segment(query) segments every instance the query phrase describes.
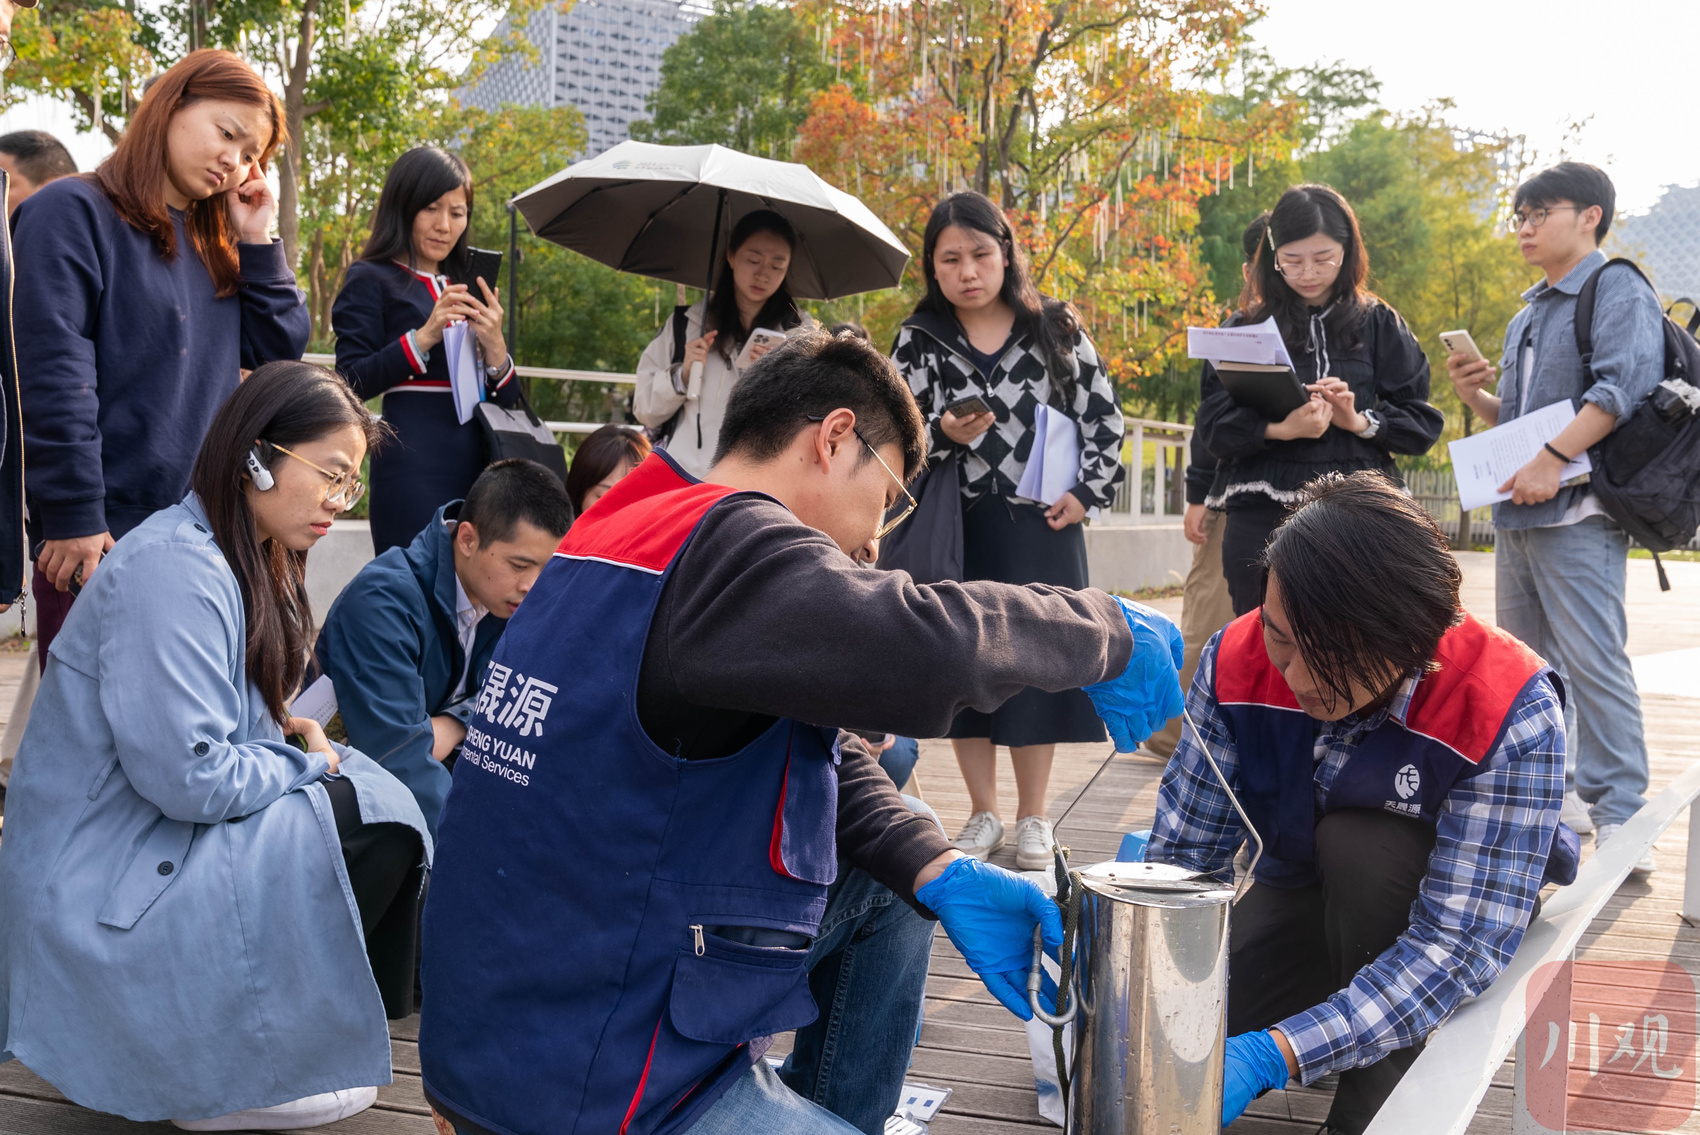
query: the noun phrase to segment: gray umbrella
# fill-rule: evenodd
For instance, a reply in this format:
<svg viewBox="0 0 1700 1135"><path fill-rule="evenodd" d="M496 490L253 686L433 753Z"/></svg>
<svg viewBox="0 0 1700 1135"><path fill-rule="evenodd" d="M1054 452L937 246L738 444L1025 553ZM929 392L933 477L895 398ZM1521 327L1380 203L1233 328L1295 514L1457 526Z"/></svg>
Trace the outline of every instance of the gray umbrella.
<svg viewBox="0 0 1700 1135"><path fill-rule="evenodd" d="M798 236L785 286L797 298L830 299L897 285L909 255L895 235L856 198L829 185L803 165L754 157L716 145L674 147L627 140L592 158L577 163L518 195L513 203L537 236L623 271L696 287L711 283L731 229L747 213L767 208L784 216Z"/></svg>

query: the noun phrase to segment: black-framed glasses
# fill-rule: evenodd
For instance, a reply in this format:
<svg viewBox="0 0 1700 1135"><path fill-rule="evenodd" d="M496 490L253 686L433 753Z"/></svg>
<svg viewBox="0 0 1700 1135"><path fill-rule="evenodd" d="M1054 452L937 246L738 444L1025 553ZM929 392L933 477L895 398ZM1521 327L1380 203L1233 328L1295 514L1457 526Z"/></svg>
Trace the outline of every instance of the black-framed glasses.
<svg viewBox="0 0 1700 1135"><path fill-rule="evenodd" d="M1580 207L1574 204L1563 204L1532 209L1525 212L1514 213L1507 221L1507 231L1513 234L1519 232L1526 224L1536 229L1542 227L1553 212L1565 209L1579 211Z"/></svg>
<svg viewBox="0 0 1700 1135"><path fill-rule="evenodd" d="M875 533L875 539L882 539L892 531L912 514L918 506L918 502L909 491L902 479L895 473L861 432L859 427L853 425L852 430L869 452L894 481L907 504L896 516L887 516ZM806 420L817 423L825 420L825 416L807 415Z"/></svg>
<svg viewBox="0 0 1700 1135"><path fill-rule="evenodd" d="M329 480L323 501L341 511L352 509L363 497L366 487L357 475L350 473L334 473L276 443L270 443L272 447L319 472Z"/></svg>
<svg viewBox="0 0 1700 1135"><path fill-rule="evenodd" d="M16 50L8 36L0 36L0 72L6 71L17 59Z"/></svg>

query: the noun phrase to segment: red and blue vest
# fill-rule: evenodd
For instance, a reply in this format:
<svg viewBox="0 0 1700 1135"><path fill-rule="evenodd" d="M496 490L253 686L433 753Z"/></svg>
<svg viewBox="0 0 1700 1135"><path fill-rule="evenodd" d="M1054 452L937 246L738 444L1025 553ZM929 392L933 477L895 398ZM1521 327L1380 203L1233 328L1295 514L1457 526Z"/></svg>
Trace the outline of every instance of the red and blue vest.
<svg viewBox="0 0 1700 1135"><path fill-rule="evenodd" d="M1315 798L1315 745L1321 723L1304 712L1265 649L1260 611L1254 610L1233 622L1219 634L1215 666L1215 697L1223 720L1237 747L1239 772L1236 792L1266 846L1255 875L1265 885L1294 888L1314 883L1314 829L1321 816L1339 809L1362 808L1382 810L1434 825L1450 792L1481 770L1481 763L1498 748L1517 709L1549 686L1562 699L1562 689L1554 672L1519 640L1466 614L1461 623L1445 632L1433 658L1436 668L1421 675L1402 722L1390 715L1364 738L1338 773L1320 807ZM1580 857L1576 833L1559 824L1547 855L1544 882L1572 882Z"/></svg>
<svg viewBox="0 0 1700 1135"><path fill-rule="evenodd" d="M694 481L657 452L579 518L507 627L480 695L439 825L437 860L424 917L420 1054L426 1092L446 1111L498 1135L649 1135L685 1129L764 1053L772 1035L804 1025L818 1015L807 984L806 949L751 945L712 933L712 927L752 928L814 936L836 873L837 731L782 719L733 756L687 762L665 753L646 735L634 708L645 642L664 585L706 515L734 490Z"/></svg>

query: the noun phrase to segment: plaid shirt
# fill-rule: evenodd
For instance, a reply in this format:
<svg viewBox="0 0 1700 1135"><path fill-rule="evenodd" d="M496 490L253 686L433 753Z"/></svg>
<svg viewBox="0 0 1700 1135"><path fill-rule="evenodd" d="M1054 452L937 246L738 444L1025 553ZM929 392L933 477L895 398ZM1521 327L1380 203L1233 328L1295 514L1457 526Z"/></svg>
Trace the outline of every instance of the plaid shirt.
<svg viewBox="0 0 1700 1135"><path fill-rule="evenodd" d="M1564 785L1565 741L1562 707L1551 684L1543 678L1514 708L1503 742L1481 762L1479 773L1460 781L1443 804L1434 850L1406 932L1327 1001L1276 1024L1294 1048L1305 1085L1333 1070L1365 1066L1425 1038L1467 998L1476 996L1500 975L1520 943L1535 900L1559 818ZM1213 873L1229 872L1245 831L1187 729L1163 775L1148 858ZM1402 727L1420 676L1408 677L1390 704L1370 715L1316 723L1314 793L1319 812L1331 786L1366 735L1392 721ZM1230 783L1237 783L1238 753L1215 700L1215 667L1220 634L1204 650L1187 700L1189 713Z"/></svg>

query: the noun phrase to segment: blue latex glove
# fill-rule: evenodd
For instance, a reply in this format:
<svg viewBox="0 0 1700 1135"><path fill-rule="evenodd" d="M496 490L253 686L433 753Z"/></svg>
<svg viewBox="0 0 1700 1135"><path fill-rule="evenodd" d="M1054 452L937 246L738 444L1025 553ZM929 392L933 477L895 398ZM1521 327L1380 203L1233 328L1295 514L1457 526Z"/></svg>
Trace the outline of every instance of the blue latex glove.
<svg viewBox="0 0 1700 1135"><path fill-rule="evenodd" d="M1062 917L1057 904L1030 879L966 856L954 860L941 875L916 891L916 899L937 914L950 939L993 995L1022 1021L1033 1017L1027 1001L1026 985L1032 962L1034 925L1041 926L1043 942L1053 954L1063 941Z"/></svg>
<svg viewBox="0 0 1700 1135"><path fill-rule="evenodd" d="M1221 1124L1227 1126L1241 1115L1252 1100L1269 1090L1282 1087L1289 1081L1289 1069L1285 1058L1269 1031L1260 1031L1242 1034L1229 1038L1226 1043L1222 1113Z"/></svg>
<svg viewBox="0 0 1700 1135"><path fill-rule="evenodd" d="M1083 687L1103 720L1118 752L1133 752L1141 742L1162 729L1169 720L1181 714L1184 703L1178 675L1184 661L1184 638L1175 623L1156 610L1128 599L1117 597L1134 637L1134 649L1126 670L1117 678Z"/></svg>

